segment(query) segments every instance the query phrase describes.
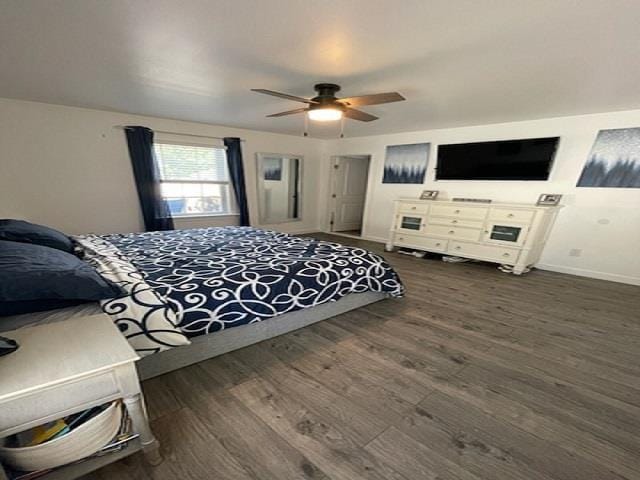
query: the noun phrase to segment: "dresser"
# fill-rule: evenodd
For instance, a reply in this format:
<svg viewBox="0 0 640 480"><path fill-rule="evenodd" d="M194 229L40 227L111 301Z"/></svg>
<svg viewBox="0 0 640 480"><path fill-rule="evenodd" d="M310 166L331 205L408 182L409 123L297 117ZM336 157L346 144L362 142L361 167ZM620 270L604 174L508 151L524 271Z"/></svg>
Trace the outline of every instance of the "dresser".
<svg viewBox="0 0 640 480"><path fill-rule="evenodd" d="M503 270L518 275L524 273L539 260L560 206L541 206L513 203L482 203L404 199L397 199L395 203L393 219L387 250L391 251L396 247L405 247L413 249L503 264Z"/></svg>

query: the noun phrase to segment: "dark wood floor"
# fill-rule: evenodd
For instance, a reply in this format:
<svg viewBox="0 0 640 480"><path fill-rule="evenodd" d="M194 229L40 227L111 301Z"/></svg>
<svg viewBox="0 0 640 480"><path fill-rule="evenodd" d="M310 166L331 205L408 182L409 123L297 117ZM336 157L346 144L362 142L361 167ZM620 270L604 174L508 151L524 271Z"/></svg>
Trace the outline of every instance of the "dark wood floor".
<svg viewBox="0 0 640 480"><path fill-rule="evenodd" d="M157 468L147 467L138 455L93 474L92 479L294 479L565 480L640 479L640 288L542 271L518 277L505 274L486 264L446 264L437 260L420 260L395 253L384 255L397 268L409 291L404 299L383 301L301 330L144 382L153 428L162 443L166 461ZM318 235L380 251L382 246L356 240Z"/></svg>

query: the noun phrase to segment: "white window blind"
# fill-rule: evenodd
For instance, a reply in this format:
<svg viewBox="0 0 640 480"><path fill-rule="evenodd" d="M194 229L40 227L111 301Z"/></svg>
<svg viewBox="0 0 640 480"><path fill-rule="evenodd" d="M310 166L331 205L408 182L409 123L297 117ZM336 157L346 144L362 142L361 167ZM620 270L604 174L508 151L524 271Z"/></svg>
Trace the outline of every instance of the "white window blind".
<svg viewBox="0 0 640 480"><path fill-rule="evenodd" d="M226 159L226 150L220 147L163 143L154 143L154 149L160 172L162 187L162 194L168 204L173 216L205 215L228 214L235 213L235 202L231 191Z"/></svg>

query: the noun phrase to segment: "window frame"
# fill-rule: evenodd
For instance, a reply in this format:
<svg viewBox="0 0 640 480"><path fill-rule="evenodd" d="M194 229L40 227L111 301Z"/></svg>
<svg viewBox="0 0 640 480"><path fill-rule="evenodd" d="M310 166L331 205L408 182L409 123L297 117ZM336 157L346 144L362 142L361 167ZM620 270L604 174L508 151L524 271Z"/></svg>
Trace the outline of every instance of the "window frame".
<svg viewBox="0 0 640 480"><path fill-rule="evenodd" d="M228 177L228 181L214 180L199 180L187 179L179 180L175 179L169 180L162 179L162 171L161 162L156 155L155 146L157 144L192 147L220 149L224 151L226 156L226 147L218 144L191 141L175 140L171 138L161 138L154 140L154 155L158 168L160 176L160 184L195 184L200 185L204 184L217 185L226 185L228 188L228 211L217 213L189 213L179 214L171 213L172 218L179 219L216 217L239 216L239 211L231 179ZM225 167L228 176L228 166L225 162ZM184 198L204 198L202 197L181 197ZM162 198L167 202L167 198L162 194Z"/></svg>

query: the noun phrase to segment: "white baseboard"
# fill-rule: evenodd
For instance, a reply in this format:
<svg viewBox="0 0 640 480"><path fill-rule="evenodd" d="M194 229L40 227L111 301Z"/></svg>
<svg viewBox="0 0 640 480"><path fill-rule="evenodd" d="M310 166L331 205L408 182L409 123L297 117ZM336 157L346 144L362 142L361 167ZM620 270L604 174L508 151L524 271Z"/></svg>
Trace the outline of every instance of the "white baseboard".
<svg viewBox="0 0 640 480"><path fill-rule="evenodd" d="M539 269L580 276L598 279L640 286L640 277L635 277L609 273L571 267L557 265L543 264L536 264L535 267Z"/></svg>
<svg viewBox="0 0 640 480"><path fill-rule="evenodd" d="M362 239L374 242L386 244L387 243L389 239L388 238L366 235L361 237Z"/></svg>
<svg viewBox="0 0 640 480"><path fill-rule="evenodd" d="M363 240L369 241L386 244L389 240L387 238L371 236L369 235L361 235L359 238ZM337 232L333 232L326 230L320 230L321 233L332 234L330 235L342 236ZM345 235L345 237L352 238L357 238L354 236L348 235Z"/></svg>
<svg viewBox="0 0 640 480"><path fill-rule="evenodd" d="M293 230L289 230L282 233L287 233L293 235L297 235L313 233L318 232L318 229L308 228L304 228L306 229ZM283 230L279 230L277 231L281 231Z"/></svg>

